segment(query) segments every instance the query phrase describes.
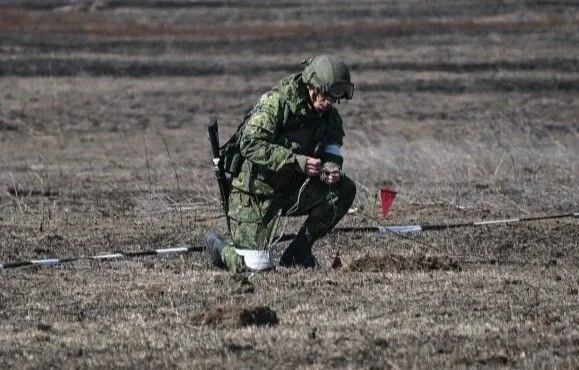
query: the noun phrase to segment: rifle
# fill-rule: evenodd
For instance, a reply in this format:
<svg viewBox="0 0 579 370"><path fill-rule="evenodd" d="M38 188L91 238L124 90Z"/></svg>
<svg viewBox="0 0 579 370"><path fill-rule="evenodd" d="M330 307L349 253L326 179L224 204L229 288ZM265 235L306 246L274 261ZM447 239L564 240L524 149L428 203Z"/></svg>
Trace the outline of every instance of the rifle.
<svg viewBox="0 0 579 370"><path fill-rule="evenodd" d="M213 156L213 167L219 187L221 200L221 205L226 217L228 231L231 232L230 220L228 216L229 204L228 200L230 189L226 174L224 169L224 165L220 155L221 149L219 145L219 141L218 124L217 119L212 119L208 125L208 138L210 142Z"/></svg>

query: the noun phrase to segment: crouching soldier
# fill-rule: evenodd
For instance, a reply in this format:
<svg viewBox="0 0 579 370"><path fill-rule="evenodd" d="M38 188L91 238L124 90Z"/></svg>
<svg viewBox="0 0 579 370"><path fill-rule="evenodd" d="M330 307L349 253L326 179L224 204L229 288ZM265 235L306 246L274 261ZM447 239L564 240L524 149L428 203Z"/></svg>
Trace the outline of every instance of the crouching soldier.
<svg viewBox="0 0 579 370"><path fill-rule="evenodd" d="M314 242L331 231L347 212L355 198L356 188L352 180L345 176L342 171L343 158L340 152L344 135L342 120L336 108L341 99L352 99L354 86L351 82L349 69L343 61L331 55L320 55L306 61L304 71L284 77L274 88L261 96L246 117L241 132L239 147L243 162L240 170L233 180L229 200L229 216L231 223L231 241L224 243L212 231L206 235L207 249L214 265L224 267L233 272L266 270L275 267L269 247L280 228L280 219L284 216L308 216L297 235L284 252L279 262L279 266L313 268L318 264L311 250Z"/></svg>

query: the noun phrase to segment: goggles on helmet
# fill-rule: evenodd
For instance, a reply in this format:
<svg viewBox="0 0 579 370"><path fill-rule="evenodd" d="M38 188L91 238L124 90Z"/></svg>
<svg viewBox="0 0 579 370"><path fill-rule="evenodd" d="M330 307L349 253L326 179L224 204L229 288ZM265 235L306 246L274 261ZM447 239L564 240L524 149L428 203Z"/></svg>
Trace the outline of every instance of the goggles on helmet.
<svg viewBox="0 0 579 370"><path fill-rule="evenodd" d="M349 100L352 98L354 90L354 86L352 83L345 81L333 81L329 83L322 86L321 89L324 93L330 96L335 99L340 99L344 98Z"/></svg>

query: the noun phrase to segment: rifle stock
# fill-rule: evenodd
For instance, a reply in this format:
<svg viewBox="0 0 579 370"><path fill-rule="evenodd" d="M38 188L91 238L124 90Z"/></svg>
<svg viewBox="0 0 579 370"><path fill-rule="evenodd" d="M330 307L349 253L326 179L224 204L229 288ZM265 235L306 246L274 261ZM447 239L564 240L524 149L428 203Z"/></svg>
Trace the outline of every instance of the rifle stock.
<svg viewBox="0 0 579 370"><path fill-rule="evenodd" d="M230 225L230 221L228 214L229 202L228 204L229 188L228 183L223 164L220 158L220 151L219 140L218 123L216 119L212 119L208 125L208 138L210 142L213 158L213 167L219 187L221 200L221 205L226 217L228 231L231 232Z"/></svg>
<svg viewBox="0 0 579 370"><path fill-rule="evenodd" d="M218 123L216 119L213 119L209 122L208 127L208 136L211 146L213 156L214 160L219 158L219 142Z"/></svg>

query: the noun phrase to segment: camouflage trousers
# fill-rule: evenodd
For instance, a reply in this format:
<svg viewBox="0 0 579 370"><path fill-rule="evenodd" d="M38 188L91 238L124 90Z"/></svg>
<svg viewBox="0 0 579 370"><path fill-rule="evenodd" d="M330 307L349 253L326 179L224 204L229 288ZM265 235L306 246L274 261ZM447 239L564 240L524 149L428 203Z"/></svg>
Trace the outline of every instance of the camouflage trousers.
<svg viewBox="0 0 579 370"><path fill-rule="evenodd" d="M340 220L344 217L354 200L356 192L356 187L353 181L344 175L339 183L332 185L327 185L318 178L310 178L309 182L299 191L293 193L286 197L270 198L249 194L233 189L229 198L229 216L231 220L231 242L227 243L223 251L223 261L233 273L245 270L243 259L236 253L234 249L267 250L281 228L280 223L282 216L307 216L303 226L307 228L315 240L329 233Z"/></svg>

